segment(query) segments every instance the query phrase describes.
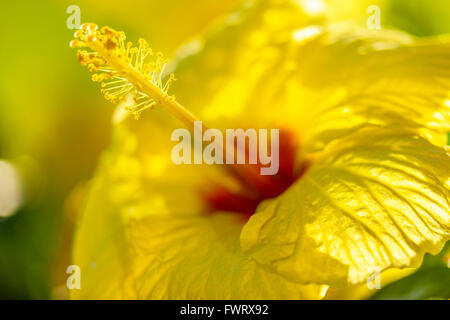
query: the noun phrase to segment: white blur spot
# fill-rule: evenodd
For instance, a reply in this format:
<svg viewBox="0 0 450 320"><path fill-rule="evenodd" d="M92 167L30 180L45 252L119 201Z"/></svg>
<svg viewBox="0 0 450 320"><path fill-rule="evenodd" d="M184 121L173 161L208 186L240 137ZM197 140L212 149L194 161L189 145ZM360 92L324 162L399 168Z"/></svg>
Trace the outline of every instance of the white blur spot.
<svg viewBox="0 0 450 320"><path fill-rule="evenodd" d="M318 35L322 33L323 29L319 26L311 26L309 27L308 27L296 30L292 33L292 36L295 41L300 42L310 39L311 39Z"/></svg>
<svg viewBox="0 0 450 320"><path fill-rule="evenodd" d="M225 22L230 25L239 25L237 24L241 23L242 19L243 18L241 13L240 12L236 12L236 13L231 14L226 18Z"/></svg>
<svg viewBox="0 0 450 320"><path fill-rule="evenodd" d="M329 288L328 286L323 286L321 290L320 288L320 294L321 296L325 296L325 295L327 292Z"/></svg>
<svg viewBox="0 0 450 320"><path fill-rule="evenodd" d="M200 39L196 38L198 39L194 39L183 45L178 49L176 53L177 61L181 60L186 58L197 54L202 50L204 46L204 42Z"/></svg>
<svg viewBox="0 0 450 320"><path fill-rule="evenodd" d="M433 115L433 117L439 120L444 121L445 119L443 115L441 115L443 114L439 112L435 112Z"/></svg>
<svg viewBox="0 0 450 320"><path fill-rule="evenodd" d="M21 205L23 201L23 189L21 180L18 172L16 168L10 163L4 160L0 160L0 217L6 218L12 216L17 210Z"/></svg>
<svg viewBox="0 0 450 320"><path fill-rule="evenodd" d="M311 15L316 15L322 13L325 9L325 4L323 0L299 0L301 1L300 3L305 12Z"/></svg>

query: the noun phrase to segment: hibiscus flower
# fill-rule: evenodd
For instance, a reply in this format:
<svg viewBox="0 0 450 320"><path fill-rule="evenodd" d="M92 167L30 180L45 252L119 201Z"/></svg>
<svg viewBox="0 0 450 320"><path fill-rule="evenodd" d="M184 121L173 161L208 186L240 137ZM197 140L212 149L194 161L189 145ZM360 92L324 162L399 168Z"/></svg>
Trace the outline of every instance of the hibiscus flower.
<svg viewBox="0 0 450 320"><path fill-rule="evenodd" d="M343 288L362 283L379 272L419 266L425 253L437 254L450 236L450 157L445 145L449 128L450 42L447 38L417 39L401 32L363 29L347 24L333 24L315 10L312 15L297 1L257 1L245 5L203 36L182 47L173 64L168 64L161 54L154 54L143 39L137 48L127 43L124 33L106 27L99 30L94 24L84 24L72 43L72 47L88 47L78 53L79 61L94 72L93 80L101 82L106 99L120 102L113 119L114 131L112 145L102 158L76 232L73 263L81 267L81 289L71 292L73 298L172 299L322 299L328 288ZM171 133L183 123L189 129L198 118L210 128L280 128L280 169L277 175L259 179L253 175L257 166L219 165L175 165L171 160ZM137 122L130 114L141 118Z"/></svg>

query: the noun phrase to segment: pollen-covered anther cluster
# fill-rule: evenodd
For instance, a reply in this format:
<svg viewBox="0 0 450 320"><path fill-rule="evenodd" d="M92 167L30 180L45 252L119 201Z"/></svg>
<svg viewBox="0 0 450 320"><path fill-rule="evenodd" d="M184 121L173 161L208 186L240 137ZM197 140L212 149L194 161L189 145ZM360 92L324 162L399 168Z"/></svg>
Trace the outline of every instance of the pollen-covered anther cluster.
<svg viewBox="0 0 450 320"><path fill-rule="evenodd" d="M102 93L106 99L114 103L124 100L129 94L133 95L133 104L126 107L129 112L133 113L136 119L145 110L151 108L156 105L156 100L140 90L143 85L134 78L130 79L130 75L138 73L144 80L150 82L160 90L160 96L168 96L168 91L175 78L172 73L167 81L163 82L163 76L168 61L161 53L157 53L155 59L147 62L148 58L155 55L145 40L139 39L139 47L134 47L132 42L126 42L126 35L122 32L116 31L108 27L104 27L99 30L96 24L86 22L75 32L75 39L70 42L71 48L80 47L85 47L91 50L78 50L78 59L81 64L87 67L89 71L93 72L92 81L101 83Z"/></svg>

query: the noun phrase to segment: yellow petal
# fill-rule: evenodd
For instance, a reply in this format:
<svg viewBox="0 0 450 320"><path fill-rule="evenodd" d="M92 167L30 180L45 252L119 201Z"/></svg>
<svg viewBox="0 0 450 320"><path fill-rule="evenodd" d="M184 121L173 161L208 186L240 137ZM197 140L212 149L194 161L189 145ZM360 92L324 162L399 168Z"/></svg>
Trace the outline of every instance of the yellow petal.
<svg viewBox="0 0 450 320"><path fill-rule="evenodd" d="M213 27L202 38L198 38L181 47L174 63L178 79L184 79L174 84L173 89L177 94L177 99L210 125L210 127L223 128L237 127L241 125L262 125L272 118L281 106L280 100L274 104L274 100L282 93L284 75L291 70L285 66L283 59L289 50L292 32L309 25L322 24L324 20L323 13L309 14L306 7L311 6L311 1L264 0L260 1L247 2L240 8ZM243 119L252 119L250 124Z"/></svg>
<svg viewBox="0 0 450 320"><path fill-rule="evenodd" d="M286 85L290 88L287 92L288 100L286 104L291 109L289 119L301 115L306 144L314 150L319 150L331 141L352 133L369 124L376 127L385 126L392 126L415 129L430 140L440 145L446 144L446 134L450 127L450 109L447 102L450 85L450 42L448 38L422 40L413 38L401 32L385 31L372 32L345 25L330 25L320 34L306 43L301 43L290 58L297 62L297 71ZM305 112L301 110L303 106L309 106Z"/></svg>
<svg viewBox="0 0 450 320"><path fill-rule="evenodd" d="M446 133L450 128L450 105L448 93L450 89L450 41L448 37L432 39L416 39L402 32L388 31L372 31L345 24L332 24L304 19L287 19L288 23L275 30L264 18L273 11L287 11L293 9L270 6L261 11L251 8L239 14L241 24L237 27L233 24L226 25L212 33L206 40L198 40L183 51L182 60L177 63L177 77L187 82L179 81L174 88L181 102L191 108L212 127L293 127L303 137L305 150L314 151L320 150L333 140L354 132L368 124L375 126L400 126L415 129L432 142L443 146L446 142Z"/></svg>
<svg viewBox="0 0 450 320"><path fill-rule="evenodd" d="M328 286L299 284L267 271L241 252L239 241L239 234L245 222L238 214L231 213L204 215L197 187L198 180L206 182L211 169L203 166L175 166L167 157L159 158L160 163L155 165L155 158L147 160L147 156L142 156L144 146L138 146L136 137L120 125L116 129L113 147L103 158L101 166L94 180L86 207L77 228L72 262L81 268L81 289L70 291L72 299L257 299L322 299ZM217 169L213 176L222 177Z"/></svg>
<svg viewBox="0 0 450 320"><path fill-rule="evenodd" d="M133 275L135 279L135 286L138 297L148 299L315 299L322 298L326 290L325 286L296 284L276 274L266 271L242 253L239 243L239 234L244 221L232 214L217 214L210 217L148 217L142 220L132 221L129 226L130 242L133 252Z"/></svg>
<svg viewBox="0 0 450 320"><path fill-rule="evenodd" d="M450 176L450 156L445 150L431 144L424 139L407 131L395 130L368 129L337 141L329 146L317 159L310 171L277 199L265 201L244 227L241 236L241 244L245 252L270 270L297 281L338 285L348 283L355 284L363 282L370 276L391 267L401 268L418 266L425 252L436 254L450 237L450 192L447 183Z"/></svg>

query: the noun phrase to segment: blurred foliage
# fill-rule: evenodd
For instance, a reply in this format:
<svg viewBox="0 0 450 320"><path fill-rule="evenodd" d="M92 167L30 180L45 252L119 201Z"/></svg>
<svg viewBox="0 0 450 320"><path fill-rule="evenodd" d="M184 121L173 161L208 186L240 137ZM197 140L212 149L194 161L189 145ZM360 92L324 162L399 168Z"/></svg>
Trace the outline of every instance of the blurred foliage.
<svg viewBox="0 0 450 320"><path fill-rule="evenodd" d="M133 38L141 36L147 39L155 50L173 55L178 46L204 30L210 24L234 7L240 0L219 1L215 0L149 0L128 1L111 0L89 1L85 0L71 1L44 0L37 2L10 1L3 3L0 35L3 39L0 64L0 158L15 162L23 173L26 186L26 203L13 217L0 220L0 298L51 298L53 287L64 283L65 269L69 263L71 232L78 207L82 204L83 191L101 153L109 144L111 107L98 93L98 89L87 80L88 72L79 66L73 51L67 46L74 32L66 28L66 8L73 4L80 6L82 21L95 21L101 25L109 25L125 30ZM450 8L445 0L372 0L353 0L349 1L327 0L330 4L333 18L342 20L351 19L364 26L367 18L366 7L374 3L381 7L383 26L396 27L420 36L435 35L450 32ZM448 285L449 270L442 266L441 256L427 256L422 268L414 274L387 287L376 294L373 298L410 298L449 297Z"/></svg>
<svg viewBox="0 0 450 320"><path fill-rule="evenodd" d="M388 16L388 24L406 31L417 36L428 36L446 33L450 32L450 7L447 0L435 0L431 1L425 0L396 0L387 2Z"/></svg>

